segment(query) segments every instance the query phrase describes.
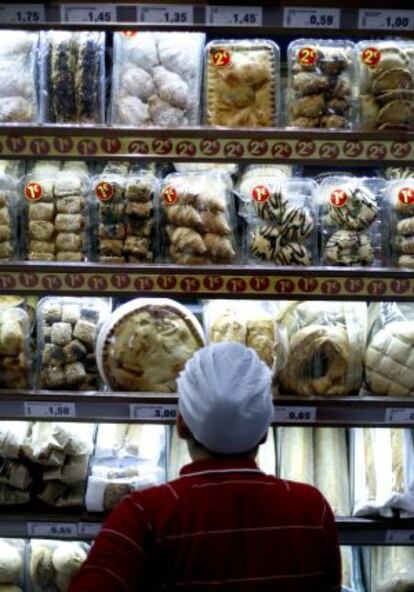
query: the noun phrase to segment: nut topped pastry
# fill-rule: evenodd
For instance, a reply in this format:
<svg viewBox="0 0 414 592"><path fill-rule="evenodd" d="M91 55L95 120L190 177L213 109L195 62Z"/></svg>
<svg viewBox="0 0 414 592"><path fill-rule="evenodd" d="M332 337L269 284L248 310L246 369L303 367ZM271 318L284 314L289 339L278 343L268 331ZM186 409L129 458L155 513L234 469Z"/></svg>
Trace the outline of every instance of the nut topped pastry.
<svg viewBox="0 0 414 592"><path fill-rule="evenodd" d="M176 379L188 359L200 348L204 346L204 337L202 328L194 316L184 307L169 299L136 299L118 308L107 321L100 332L96 349L99 371L111 389L116 390L152 392L173 392L176 387Z"/></svg>
<svg viewBox="0 0 414 592"><path fill-rule="evenodd" d="M288 103L289 107L288 120L289 125L302 128L349 128L352 124L352 114L353 100L352 93L354 74L354 44L350 42L329 40L301 39L291 43L288 49L289 71L288 96Z"/></svg>
<svg viewBox="0 0 414 592"><path fill-rule="evenodd" d="M215 40L208 45L206 51L206 123L210 125L232 127L267 127L277 125L277 106L279 86L279 49L272 41L266 40L236 41L228 41Z"/></svg>

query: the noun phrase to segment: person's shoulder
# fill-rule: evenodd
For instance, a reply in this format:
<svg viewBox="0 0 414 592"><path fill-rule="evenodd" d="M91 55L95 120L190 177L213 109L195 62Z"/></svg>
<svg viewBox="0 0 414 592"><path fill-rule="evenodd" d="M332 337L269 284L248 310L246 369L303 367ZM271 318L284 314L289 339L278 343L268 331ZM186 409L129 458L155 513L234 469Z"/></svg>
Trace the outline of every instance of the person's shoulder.
<svg viewBox="0 0 414 592"><path fill-rule="evenodd" d="M315 487L309 484L294 481L284 480L288 492L293 496L299 499L303 499L305 501L310 501L317 502L322 505L323 505L327 502L321 492Z"/></svg>

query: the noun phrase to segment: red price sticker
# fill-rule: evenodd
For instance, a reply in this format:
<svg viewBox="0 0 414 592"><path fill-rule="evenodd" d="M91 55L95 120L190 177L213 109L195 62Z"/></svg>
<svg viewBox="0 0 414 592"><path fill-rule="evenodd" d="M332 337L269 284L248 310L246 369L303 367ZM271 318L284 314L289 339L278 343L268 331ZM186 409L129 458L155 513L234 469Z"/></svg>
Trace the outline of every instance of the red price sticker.
<svg viewBox="0 0 414 592"><path fill-rule="evenodd" d="M376 67L379 62L381 58L381 51L374 47L368 47L362 52L361 56L363 63L369 66L370 67Z"/></svg>
<svg viewBox="0 0 414 592"><path fill-rule="evenodd" d="M41 198L43 194L43 190L42 186L38 183L34 182L29 182L31 183L26 184L24 188L24 194L27 200L32 201L39 201Z"/></svg>
<svg viewBox="0 0 414 592"><path fill-rule="evenodd" d="M348 194L344 191L340 189L337 189L332 192L330 196L330 203L335 207L340 208L344 206L347 202L348 200Z"/></svg>
<svg viewBox="0 0 414 592"><path fill-rule="evenodd" d="M315 49L311 47L305 47L300 49L298 53L298 60L299 64L304 65L313 65L315 62L317 58L317 53Z"/></svg>
<svg viewBox="0 0 414 592"><path fill-rule="evenodd" d="M263 185L259 185L252 189L252 197L255 202L260 203L264 203L269 199L270 195L269 189L265 186Z"/></svg>
<svg viewBox="0 0 414 592"><path fill-rule="evenodd" d="M407 206L411 206L414 202L414 189L409 187L405 187L399 191L398 198L402 205Z"/></svg>
<svg viewBox="0 0 414 592"><path fill-rule="evenodd" d="M231 62L231 55L229 51L223 48L211 49L211 62L215 67L220 68L228 66Z"/></svg>
<svg viewBox="0 0 414 592"><path fill-rule="evenodd" d="M106 181L101 181L96 185L95 192L96 196L100 201L104 202L108 201L112 199L114 195L114 189L112 184Z"/></svg>
<svg viewBox="0 0 414 592"><path fill-rule="evenodd" d="M128 38L130 38L134 37L137 33L137 31L124 31L123 30L122 35Z"/></svg>
<svg viewBox="0 0 414 592"><path fill-rule="evenodd" d="M169 206L173 205L176 203L178 198L176 190L173 187L167 186L163 191L162 195L164 203Z"/></svg>

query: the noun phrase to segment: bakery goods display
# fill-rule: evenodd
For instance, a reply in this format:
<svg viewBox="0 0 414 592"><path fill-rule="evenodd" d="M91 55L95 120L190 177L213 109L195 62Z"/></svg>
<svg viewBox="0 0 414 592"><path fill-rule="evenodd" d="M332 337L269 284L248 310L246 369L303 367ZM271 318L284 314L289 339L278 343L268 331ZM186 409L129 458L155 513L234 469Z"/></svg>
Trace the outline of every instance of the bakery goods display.
<svg viewBox="0 0 414 592"><path fill-rule="evenodd" d="M23 585L24 579L25 544L23 540L17 539L0 539L0 590L5 589L10 586L12 590L15 585L17 590L22 590L18 586Z"/></svg>
<svg viewBox="0 0 414 592"><path fill-rule="evenodd" d="M105 32L79 31L75 32L54 30L41 33L43 81L44 90L41 94L41 100L42 120L49 123L78 124L82 125L104 123L105 119Z"/></svg>
<svg viewBox="0 0 414 592"><path fill-rule="evenodd" d="M0 123L38 123L38 114L36 62L39 38L39 32L9 30L2 30L0 42Z"/></svg>
<svg viewBox="0 0 414 592"><path fill-rule="evenodd" d="M134 127L156 126L173 128L199 124L200 116L201 75L202 69L202 55L205 38L203 33L161 32L141 32L119 32L114 34L114 58L110 115L110 122L115 125Z"/></svg>
<svg viewBox="0 0 414 592"><path fill-rule="evenodd" d="M0 308L0 388L9 389L24 389L29 387L29 374L31 366L31 362L29 340L29 333L30 325L28 315L23 309L14 307L10 308Z"/></svg>
<svg viewBox="0 0 414 592"><path fill-rule="evenodd" d="M188 265L217 264L229 264L234 262L236 257L236 248L233 221L234 216L233 203L229 194L227 181L225 177L210 172L205 174L175 174L169 175L164 179L161 190L160 201L165 244L164 250L166 259L173 263Z"/></svg>
<svg viewBox="0 0 414 592"><path fill-rule="evenodd" d="M390 40L362 41L356 45L356 59L358 70L359 102L359 122L362 130L412 130L414 126L414 71L413 52L414 44L410 41Z"/></svg>
<svg viewBox="0 0 414 592"><path fill-rule="evenodd" d="M125 262L146 263L154 261L156 255L155 246L157 221L156 216L156 198L158 194L158 182L156 178L148 173L136 174L111 174L104 171L102 175L95 177L92 181L92 199L95 205L97 232L97 260L106 263L121 263Z"/></svg>
<svg viewBox="0 0 414 592"><path fill-rule="evenodd" d="M28 260L35 261L54 261L77 262L86 260L88 256L88 246L87 241L89 221L87 205L87 198L89 190L89 179L82 172L66 170L59 171L54 174L38 172L25 176L20 185L20 189L24 212L22 218L22 236L25 246L24 251Z"/></svg>
<svg viewBox="0 0 414 592"><path fill-rule="evenodd" d="M405 396L414 395L414 373L413 369L414 359L414 316L412 306L393 303L370 304L369 315L372 325L368 337L364 358L365 380L367 387L371 393L386 396Z"/></svg>
<svg viewBox="0 0 414 592"><path fill-rule="evenodd" d="M98 388L99 382L95 356L95 344L100 327L109 314L110 310L108 302L101 298L53 297L46 297L38 304L37 327L37 334L39 355L36 382L38 388L65 390L94 390Z"/></svg>
<svg viewBox="0 0 414 592"><path fill-rule="evenodd" d="M176 387L176 378L189 358L200 348L205 345L203 329L190 311L173 300L156 298L152 299L138 298L119 307L104 324L99 334L96 349L96 358L101 376L112 390L146 392L174 392Z"/></svg>
<svg viewBox="0 0 414 592"><path fill-rule="evenodd" d="M275 377L280 392L302 396L342 396L358 393L362 383L362 362L367 330L367 312L365 303L354 303L324 302L323 304L303 301L299 303L289 303L279 307L277 319L276 373Z"/></svg>
<svg viewBox="0 0 414 592"><path fill-rule="evenodd" d="M241 213L247 224L247 235L246 240L248 261L252 263L260 262L276 265L310 265L316 260L317 248L317 237L316 233L317 217L315 202L316 183L310 179L281 179L277 176L255 176L249 173L241 178L238 192L243 202Z"/></svg>
<svg viewBox="0 0 414 592"><path fill-rule="evenodd" d="M17 202L16 181L13 177L7 174L0 174L0 261L5 261L17 258L19 249L17 237L17 229L18 217L16 211Z"/></svg>
<svg viewBox="0 0 414 592"><path fill-rule="evenodd" d="M276 327L275 323L276 309L276 302L260 302L250 301L248 308L239 301L213 300L204 304L203 311L203 318L208 344L230 341L240 343L255 350L261 359L272 369L275 359Z"/></svg>
<svg viewBox="0 0 414 592"><path fill-rule="evenodd" d="M87 556L90 546L89 544L79 541L61 541L43 540L31 540L29 552L29 571L30 584L35 592L68 592L71 581L79 571Z"/></svg>
<svg viewBox="0 0 414 592"><path fill-rule="evenodd" d="M310 39L300 39L292 42L288 48L288 70L289 74L287 98L288 112L288 125L300 128L323 128L334 129L351 128L353 123L353 110L355 81L354 66L355 45L351 42L342 40Z"/></svg>
<svg viewBox="0 0 414 592"><path fill-rule="evenodd" d="M114 424L101 424L98 428L94 455L91 460L91 469L88 479L85 503L87 510L93 512L106 512L112 509L120 502L123 497L132 491L159 484L166 479L165 463L161 460L164 455L166 440L166 427L158 425Z"/></svg>
<svg viewBox="0 0 414 592"><path fill-rule="evenodd" d="M391 215L390 217L392 258L392 263L398 267L414 268L414 177L407 178L393 181L387 184L388 201Z"/></svg>
<svg viewBox="0 0 414 592"><path fill-rule="evenodd" d="M278 121L278 103L280 90L279 55L279 48L273 41L262 39L253 39L249 40L214 40L207 45L205 56L205 70L204 93L205 112L204 121L207 125L231 127L251 127L255 128L275 126Z"/></svg>
<svg viewBox="0 0 414 592"><path fill-rule="evenodd" d="M335 266L377 266L383 264L387 257L385 237L383 233L385 228L383 221L386 210L384 197L385 183L377 178L362 178L342 176L327 176L320 185L320 190L322 241L322 260L325 264Z"/></svg>

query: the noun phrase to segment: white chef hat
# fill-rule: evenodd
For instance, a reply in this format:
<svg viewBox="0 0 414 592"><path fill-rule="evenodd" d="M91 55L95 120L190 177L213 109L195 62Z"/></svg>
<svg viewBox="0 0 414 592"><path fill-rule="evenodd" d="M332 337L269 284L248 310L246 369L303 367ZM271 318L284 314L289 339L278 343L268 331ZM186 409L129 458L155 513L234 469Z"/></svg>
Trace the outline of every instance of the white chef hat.
<svg viewBox="0 0 414 592"><path fill-rule="evenodd" d="M198 351L188 362L178 379L179 411L195 439L208 449L214 452L226 454L235 454L248 451L254 448L266 433L273 418L273 407L271 393L271 371L260 359L254 350L237 343L226 342L206 347Z"/></svg>

